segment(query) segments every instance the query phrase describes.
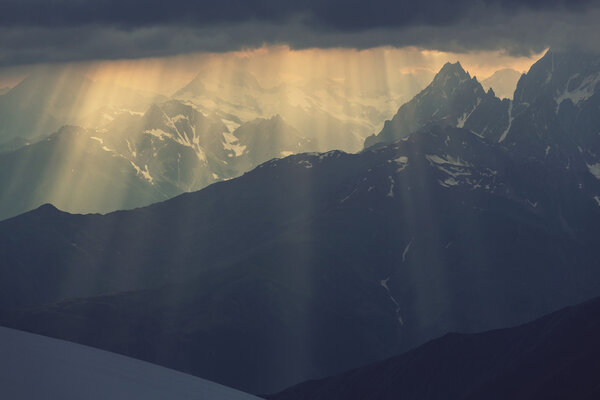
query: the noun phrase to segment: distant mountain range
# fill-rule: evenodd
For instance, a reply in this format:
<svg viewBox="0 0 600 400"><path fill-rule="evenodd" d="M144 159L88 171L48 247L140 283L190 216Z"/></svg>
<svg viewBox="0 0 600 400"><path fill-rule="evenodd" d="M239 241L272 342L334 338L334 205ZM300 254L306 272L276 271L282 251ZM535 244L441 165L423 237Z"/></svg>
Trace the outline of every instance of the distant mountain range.
<svg viewBox="0 0 600 400"><path fill-rule="evenodd" d="M142 179L127 159L118 155L91 131L77 127L63 127L59 131L45 139L0 156L0 179L3 189L0 193L0 217L4 218L15 215L49 201L63 208L77 212L89 212L108 211L125 206L133 207L148 202L155 202L168 199L167 195L156 191L150 180Z"/></svg>
<svg viewBox="0 0 600 400"><path fill-rule="evenodd" d="M269 396L270 400L337 400L370 399L374 400L411 398L424 400L495 399L594 399L600 397L597 374L600 369L600 298L586 303L566 308L529 323L517 327L475 334L448 334L404 354L330 378L300 384L277 395Z"/></svg>
<svg viewBox="0 0 600 400"><path fill-rule="evenodd" d="M359 150L366 135L374 130L389 114L400 99L376 92L350 97L346 86L336 81L328 80L298 85L286 85L264 89L250 73L239 71L228 81L206 79L200 74L174 95L172 99L93 81L68 71L33 74L0 97L0 164L6 169L0 183L7 188L0 196L0 220L35 208L45 203L52 203L62 209L75 213L106 212L143 206L186 192L197 190L215 182L233 178L270 159L303 152L334 149ZM421 76L405 78L407 91L417 91L421 86ZM95 196L108 191L113 196ZM78 133L65 136L65 131Z"/></svg>
<svg viewBox="0 0 600 400"><path fill-rule="evenodd" d="M78 213L103 212L132 208L168 199L184 192L196 190L218 181L235 177L270 159L316 149L312 143L278 116L267 119L257 119L243 124L231 133L219 119L206 117L189 105L174 100L152 106L147 112L141 115L125 113L115 118L101 131L71 126L62 128L56 133L34 143L0 155L0 180L6 189L0 194L0 218L6 218L49 202L63 209Z"/></svg>
<svg viewBox="0 0 600 400"><path fill-rule="evenodd" d="M332 375L395 355L454 330L469 333L520 324L555 310L600 295L600 272L598 268L600 227L599 118L600 59L585 54L548 52L520 80L512 100L498 98L456 64L445 64L429 86L402 107L378 134L367 139L368 147L356 155L337 151L298 154L268 161L242 176L144 208L101 215L70 215L49 205L0 223L0 323L121 353L187 372L253 393L274 393L301 381ZM194 148L193 126L201 120L221 131L224 123L182 112L186 105L174 100L151 112L161 118L132 132L150 141L150 148L164 142L185 143L192 159L201 160ZM254 145L254 128L267 123L296 139L299 129L286 127L278 117L249 123L227 142L231 154ZM158 182L158 176L145 164L135 164Z"/></svg>
<svg viewBox="0 0 600 400"><path fill-rule="evenodd" d="M201 72L187 85L174 94L173 98L191 104L206 115L217 115L233 131L242 121L246 122L258 118L269 118L277 114L287 121L305 137L314 142L318 151L326 151L335 149L353 152L360 150L362 142L367 135L379 129L382 122L391 115L400 104L409 99L427 84L431 76L423 73L399 74L392 79L382 81L375 76L360 83L359 87L353 87L352 83L323 78L297 82L285 81L275 86L267 88L262 86L252 74L240 69L227 74L227 78L215 79L210 73Z"/></svg>

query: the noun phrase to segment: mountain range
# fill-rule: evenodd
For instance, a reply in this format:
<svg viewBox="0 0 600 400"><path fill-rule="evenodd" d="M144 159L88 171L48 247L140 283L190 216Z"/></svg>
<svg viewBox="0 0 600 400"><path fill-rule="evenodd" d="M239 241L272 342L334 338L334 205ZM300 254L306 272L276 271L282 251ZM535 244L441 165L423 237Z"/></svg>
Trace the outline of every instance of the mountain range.
<svg viewBox="0 0 600 400"><path fill-rule="evenodd" d="M180 370L253 393L273 393L305 380L329 376L404 352L451 331L470 333L520 324L573 303L584 301L600 294L597 239L600 234L600 189L598 121L600 62L595 55L549 52L521 77L512 100L498 98L456 64L446 64L427 87L399 109L378 134L367 138L364 150L353 155L339 151L297 154L268 161L239 177L147 207L101 215L72 215L48 205L0 223L0 324L110 350ZM160 106L160 131L145 133L151 125L142 125L141 137L157 142L193 137L194 118L175 118L186 104L174 101L176 111ZM298 132L275 117L237 128L231 151L254 144L253 128L269 123L297 138ZM158 181L146 165L137 167ZM214 121L218 132L225 123Z"/></svg>
<svg viewBox="0 0 600 400"><path fill-rule="evenodd" d="M240 69L230 80L211 79L200 74L170 98L94 81L70 71L55 70L47 73L39 72L28 77L0 97L0 163L6 171L18 171L22 175L6 172L0 183L7 188L0 197L0 219L4 219L49 203L74 213L106 212L143 206L187 192L200 189L212 183L233 178L270 159L303 152L334 149L359 150L366 135L385 119L399 98L376 93L347 96L348 88L342 83L330 80L264 88L253 75ZM406 90L415 91L421 87L422 76L406 76ZM112 192L112 196L95 196L99 192Z"/></svg>

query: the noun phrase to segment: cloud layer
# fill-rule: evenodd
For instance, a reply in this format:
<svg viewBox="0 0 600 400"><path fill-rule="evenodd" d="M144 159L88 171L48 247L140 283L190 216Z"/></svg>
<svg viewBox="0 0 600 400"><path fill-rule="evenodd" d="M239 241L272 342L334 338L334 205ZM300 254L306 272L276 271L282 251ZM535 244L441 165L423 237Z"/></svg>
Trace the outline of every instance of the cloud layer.
<svg viewBox="0 0 600 400"><path fill-rule="evenodd" d="M481 0L476 2L464 0L450 2L443 0L402 1L380 0L302 0L294 1L268 0L223 0L219 1L157 0L3 0L0 7L0 66L45 62L160 56L202 51L217 52L256 47L266 44L287 44L294 48L333 47L415 46L446 51L505 50L512 54L528 54L549 47L580 47L591 49L598 47L600 2L589 0Z"/></svg>

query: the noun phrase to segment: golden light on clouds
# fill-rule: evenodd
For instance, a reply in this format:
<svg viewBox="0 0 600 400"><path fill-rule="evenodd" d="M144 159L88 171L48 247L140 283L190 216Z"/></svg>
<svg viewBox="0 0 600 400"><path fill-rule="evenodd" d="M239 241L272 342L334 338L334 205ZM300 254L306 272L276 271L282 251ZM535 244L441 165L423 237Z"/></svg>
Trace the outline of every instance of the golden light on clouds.
<svg viewBox="0 0 600 400"><path fill-rule="evenodd" d="M446 62L460 61L464 68L477 78L486 78L498 69L511 68L524 73L543 53L535 54L530 57L514 57L500 51L492 51L465 53L452 53L420 49L412 47L406 48L381 47L362 50L340 48L295 50L285 46L271 46L235 52L187 54L173 57L98 61L69 64L91 79L169 95L183 86L199 73L206 74L207 79L226 79L232 71L242 69L254 74L260 83L268 87L288 81L293 82L325 78L367 87L380 79L393 79L395 75L426 72L435 73ZM12 86L36 68L49 68L54 66L43 65L18 67L0 70L0 86Z"/></svg>

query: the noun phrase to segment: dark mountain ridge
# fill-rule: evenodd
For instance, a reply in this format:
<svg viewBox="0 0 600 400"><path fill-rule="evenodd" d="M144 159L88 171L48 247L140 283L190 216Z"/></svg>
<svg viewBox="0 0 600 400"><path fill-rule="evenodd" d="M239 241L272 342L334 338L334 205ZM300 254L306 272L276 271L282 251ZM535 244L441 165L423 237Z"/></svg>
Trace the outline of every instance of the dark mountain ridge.
<svg viewBox="0 0 600 400"><path fill-rule="evenodd" d="M324 399L331 400L416 398L425 400L492 399L592 399L600 396L600 387L597 376L600 366L600 298L564 309L517 327L475 334L448 334L404 354L330 378L301 384L267 398L275 400L313 400Z"/></svg>
<svg viewBox="0 0 600 400"><path fill-rule="evenodd" d="M435 124L463 127L471 130L484 137L491 137L498 136L508 125L508 118L505 113L509 106L509 100L499 100L491 89L486 93L475 77L471 77L462 67L459 62L453 64L446 63L428 86L411 100L402 106L391 120L385 122L384 126L379 134L368 137L365 141L365 148L381 143L389 143L407 136L418 130L430 125Z"/></svg>

